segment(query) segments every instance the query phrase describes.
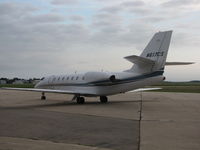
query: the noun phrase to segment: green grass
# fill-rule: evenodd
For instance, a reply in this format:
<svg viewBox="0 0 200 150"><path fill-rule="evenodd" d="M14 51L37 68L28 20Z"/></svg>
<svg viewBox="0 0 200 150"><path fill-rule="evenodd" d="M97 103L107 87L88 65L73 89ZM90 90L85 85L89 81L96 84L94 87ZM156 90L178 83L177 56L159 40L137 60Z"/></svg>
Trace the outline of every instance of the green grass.
<svg viewBox="0 0 200 150"><path fill-rule="evenodd" d="M159 90L155 90L155 91L160 92L175 92L190 93L200 93L200 86L159 86L159 87L163 88Z"/></svg>
<svg viewBox="0 0 200 150"><path fill-rule="evenodd" d="M34 84L30 84L28 83L26 84L0 84L0 87L6 87L19 88L33 88L34 86Z"/></svg>
<svg viewBox="0 0 200 150"><path fill-rule="evenodd" d="M157 86L200 86L200 82L169 82L165 81L165 82L158 84L154 85Z"/></svg>
<svg viewBox="0 0 200 150"><path fill-rule="evenodd" d="M159 90L155 90L158 92L175 92L190 93L200 93L200 82L163 82L163 83L155 85L156 86L150 86L153 87L160 87L163 89Z"/></svg>

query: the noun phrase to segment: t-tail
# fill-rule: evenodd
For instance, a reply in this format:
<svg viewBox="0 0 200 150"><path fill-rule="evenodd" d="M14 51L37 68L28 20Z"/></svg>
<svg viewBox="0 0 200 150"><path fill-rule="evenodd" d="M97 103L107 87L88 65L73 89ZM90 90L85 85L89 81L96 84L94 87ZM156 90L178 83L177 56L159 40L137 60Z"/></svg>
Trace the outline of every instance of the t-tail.
<svg viewBox="0 0 200 150"><path fill-rule="evenodd" d="M169 47L171 39L172 31L165 31L163 32L159 32L155 34L146 47L140 56L133 55L125 57L125 59L126 59L134 64L131 69L127 70L129 72L142 73L140 74L147 73L157 71L164 71L164 69L168 52Z"/></svg>

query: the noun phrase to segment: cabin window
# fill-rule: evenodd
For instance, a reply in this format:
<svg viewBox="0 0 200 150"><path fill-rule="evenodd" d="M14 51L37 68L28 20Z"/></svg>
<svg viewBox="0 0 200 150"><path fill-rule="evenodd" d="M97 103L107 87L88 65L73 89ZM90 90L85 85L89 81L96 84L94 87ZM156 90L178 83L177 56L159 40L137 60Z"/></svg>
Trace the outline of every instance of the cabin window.
<svg viewBox="0 0 200 150"><path fill-rule="evenodd" d="M83 75L82 80L85 80L85 77Z"/></svg>
<svg viewBox="0 0 200 150"><path fill-rule="evenodd" d="M72 80L75 78L72 76L71 79Z"/></svg>
<svg viewBox="0 0 200 150"><path fill-rule="evenodd" d="M60 80L60 77L57 79Z"/></svg>
<svg viewBox="0 0 200 150"><path fill-rule="evenodd" d="M67 77L67 80L69 80L69 77Z"/></svg>
<svg viewBox="0 0 200 150"><path fill-rule="evenodd" d="M61 79L64 80L66 78L64 77Z"/></svg>
<svg viewBox="0 0 200 150"><path fill-rule="evenodd" d="M77 75L76 79L77 81L79 77Z"/></svg>

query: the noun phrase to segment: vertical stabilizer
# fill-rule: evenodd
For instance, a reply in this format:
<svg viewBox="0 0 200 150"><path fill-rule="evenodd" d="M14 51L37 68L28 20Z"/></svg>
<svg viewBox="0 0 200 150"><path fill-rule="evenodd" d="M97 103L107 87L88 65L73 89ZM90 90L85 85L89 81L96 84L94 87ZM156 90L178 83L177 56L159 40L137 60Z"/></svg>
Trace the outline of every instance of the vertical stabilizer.
<svg viewBox="0 0 200 150"><path fill-rule="evenodd" d="M160 70L164 70L164 68L167 56L170 43L172 32L173 31L166 31L162 32L159 32L155 34L144 50L140 56L137 57L140 57L142 60L143 58L151 61L155 63L135 63L131 69L129 70L128 71L140 73L146 73Z"/></svg>

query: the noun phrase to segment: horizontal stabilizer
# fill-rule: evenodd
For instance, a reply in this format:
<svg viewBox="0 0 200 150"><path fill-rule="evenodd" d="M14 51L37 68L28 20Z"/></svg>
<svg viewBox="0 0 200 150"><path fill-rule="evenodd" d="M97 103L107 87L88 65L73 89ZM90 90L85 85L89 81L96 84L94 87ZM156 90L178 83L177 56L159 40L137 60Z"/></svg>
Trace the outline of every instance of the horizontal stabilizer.
<svg viewBox="0 0 200 150"><path fill-rule="evenodd" d="M166 62L165 66L166 65L168 66L171 65L187 65L194 64L194 62Z"/></svg>
<svg viewBox="0 0 200 150"><path fill-rule="evenodd" d="M132 56L128 56L124 57L125 59L135 64L146 64L151 65L155 64L155 61L151 60L147 58L142 57L134 55L130 55Z"/></svg>

